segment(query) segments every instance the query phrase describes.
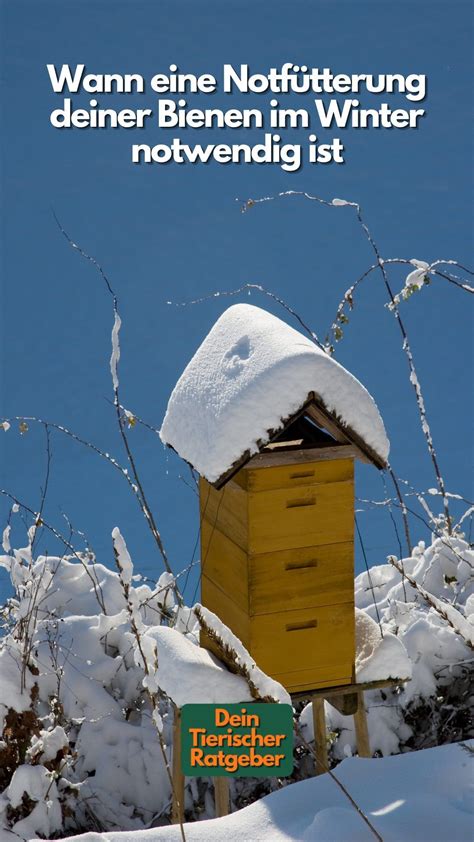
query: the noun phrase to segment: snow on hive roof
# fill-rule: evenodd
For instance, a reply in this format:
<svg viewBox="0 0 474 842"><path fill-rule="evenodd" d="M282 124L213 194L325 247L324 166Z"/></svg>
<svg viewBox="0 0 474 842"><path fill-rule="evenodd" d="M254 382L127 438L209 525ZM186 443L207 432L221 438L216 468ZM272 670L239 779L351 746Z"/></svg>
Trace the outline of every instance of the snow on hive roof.
<svg viewBox="0 0 474 842"><path fill-rule="evenodd" d="M381 417L373 398L356 378L306 337L276 317L258 307L246 304L237 304L227 309L217 321L182 374L172 393L160 433L162 441L172 447L203 476L212 483L216 482L247 453L254 454L269 440L269 431L279 430L285 421L301 409L312 392L316 393L329 413L338 420L343 430L350 429L383 466L387 460L389 444Z"/></svg>

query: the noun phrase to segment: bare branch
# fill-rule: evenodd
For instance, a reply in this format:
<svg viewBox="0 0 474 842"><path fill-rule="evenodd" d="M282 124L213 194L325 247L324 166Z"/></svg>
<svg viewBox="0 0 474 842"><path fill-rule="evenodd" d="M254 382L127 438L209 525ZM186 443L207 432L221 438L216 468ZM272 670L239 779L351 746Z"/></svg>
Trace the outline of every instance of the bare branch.
<svg viewBox="0 0 474 842"><path fill-rule="evenodd" d="M81 564L92 583L96 597L103 613L107 615L104 598L100 583L91 573L89 565L87 565L67 539L54 527L50 525L43 519L41 525L53 534L55 538L61 542ZM37 516L36 512L20 500L14 495L8 491L0 488L0 494L8 498L17 505L29 513L36 520Z"/></svg>
<svg viewBox="0 0 474 842"><path fill-rule="evenodd" d="M391 564L407 579L410 584L422 597L451 627L462 639L465 644L471 649L474 649L472 638L468 637L460 628L460 621L464 621L467 626L467 621L462 616L458 610L453 606L443 602L430 593L424 588L409 574L404 571L402 564L393 556L389 556L388 559Z"/></svg>
<svg viewBox="0 0 474 842"><path fill-rule="evenodd" d="M118 336L121 323L118 306L118 299L105 272L97 260L90 255L69 236L53 211L54 217L62 234L73 249L77 250L81 257L90 262L98 272L105 284L107 289L113 300L114 324L112 332L112 342L113 348L110 362L114 395L114 404L116 411L119 431L139 494L143 512L161 556L167 572L172 573L165 549L151 509L148 503L122 421L121 412L121 406L119 398L119 384L117 372L120 349ZM176 589L177 600L182 603L181 593Z"/></svg>
<svg viewBox="0 0 474 842"><path fill-rule="evenodd" d="M334 208L347 207L352 208L370 246L376 258L376 265L380 271L384 285L388 294L391 310L394 314L402 336L402 346L407 359L410 375L410 381L414 389L419 412L422 430L425 437L440 492L442 496L448 530L451 530L451 520L449 512L449 506L445 491L445 484L439 467L438 460L428 422L424 401L406 329L400 315L397 301L390 284L384 260L381 255L376 242L363 216L360 203L342 200L335 200L329 201L310 194L305 191L291 191L280 192L275 196L268 196L261 199L249 199L245 207L245 211L259 203L292 196L301 197L325 206Z"/></svg>
<svg viewBox="0 0 474 842"><path fill-rule="evenodd" d="M46 423L44 426L46 437L46 469L44 485L43 487L39 510L37 515L36 524L41 525L44 508L49 484L51 460L51 455L50 434L48 425ZM31 545L32 553L35 544L37 532L35 531Z"/></svg>
<svg viewBox="0 0 474 842"><path fill-rule="evenodd" d="M229 291L217 291L206 295L196 299L183 302L176 302L168 300L166 303L177 307L183 307L203 303L214 298L223 297L232 297L246 291L255 290L266 295L275 301L296 319L311 340L315 342L321 350L328 352L325 346L319 339L317 335L303 320L300 315L281 298L271 291L259 284L253 283L246 283L240 287Z"/></svg>
<svg viewBox="0 0 474 842"><path fill-rule="evenodd" d="M118 550L115 537L113 543L113 548L120 581L123 592L129 618L130 626L142 662L145 675L149 677L151 673L147 657L144 651L139 626L135 616L135 607L131 598L130 585L123 571L120 554ZM159 698L147 683L145 687L145 691L150 703L153 713L154 711L153 721L155 725L163 761L170 786L174 799L177 803L178 811L178 815L181 816L181 806L178 801L178 797L175 788L172 774L166 753L166 749L158 722L161 718L159 714ZM186 842L182 819L180 818L179 823L182 842ZM156 669L159 667L156 662Z"/></svg>
<svg viewBox="0 0 474 842"><path fill-rule="evenodd" d="M356 811L367 825L378 842L383 842L383 838L378 832L368 818L362 809L350 794L346 787L344 785L334 773L333 771L324 767L324 772L328 774L329 776L340 789ZM321 761L319 759L313 746L311 746L303 736L299 724L295 724L295 730L304 745L319 765L321 765Z"/></svg>

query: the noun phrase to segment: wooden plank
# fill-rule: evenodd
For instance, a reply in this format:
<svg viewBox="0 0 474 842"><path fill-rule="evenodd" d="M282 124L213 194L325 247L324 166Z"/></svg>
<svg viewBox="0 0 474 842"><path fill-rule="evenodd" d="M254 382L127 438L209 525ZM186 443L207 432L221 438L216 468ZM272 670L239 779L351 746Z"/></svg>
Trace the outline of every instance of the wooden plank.
<svg viewBox="0 0 474 842"><path fill-rule="evenodd" d="M248 558L246 552L204 518L201 524L201 573L227 593L240 608L247 613L249 612Z"/></svg>
<svg viewBox="0 0 474 842"><path fill-rule="evenodd" d="M200 478L200 506L201 522L205 519L213 526L215 526L241 548L246 550L248 541L248 497L245 491L238 485L231 481L219 492L205 480ZM206 559L203 554L201 560Z"/></svg>
<svg viewBox="0 0 474 842"><path fill-rule="evenodd" d="M359 451L359 457L362 461L371 463L380 469L386 468L386 463L355 430L330 413L321 397L315 391L308 394L309 402L307 409L307 414L311 416L320 425L321 425L339 441L345 441L350 443L356 447Z"/></svg>
<svg viewBox="0 0 474 842"><path fill-rule="evenodd" d="M307 443L302 437L298 439L288 440L281 440L270 443L265 447L265 450L268 451L287 449L292 450L300 449L305 447Z"/></svg>
<svg viewBox="0 0 474 842"><path fill-rule="evenodd" d="M364 695L363 690L357 691L358 705L356 712L354 714L354 721L356 737L356 744L359 757L371 758L370 745L367 722L367 717L365 708Z"/></svg>
<svg viewBox="0 0 474 842"><path fill-rule="evenodd" d="M352 542L306 547L250 556L249 561L249 602L251 616L266 613L314 607L322 605L353 602L354 596L354 551Z"/></svg>
<svg viewBox="0 0 474 842"><path fill-rule="evenodd" d="M232 482L236 484L244 490L246 491L248 486L248 472L246 467L238 471L232 478Z"/></svg>
<svg viewBox="0 0 474 842"><path fill-rule="evenodd" d="M333 459L286 463L277 465L268 465L265 471L260 466L252 470L250 464L245 471L247 478L246 486L248 490L253 492L279 488L287 488L317 484L352 480L354 476L354 467L352 459L333 458ZM329 448L334 453L335 449ZM305 451L294 451L300 453Z"/></svg>
<svg viewBox="0 0 474 842"><path fill-rule="evenodd" d="M261 492L249 493L248 552L253 555L322 544L340 543L353 541L354 529L354 488L352 480L310 486L303 486L293 489L277 489Z"/></svg>
<svg viewBox="0 0 474 842"><path fill-rule="evenodd" d="M318 398L316 398L315 393L311 393L313 400L309 402L305 413L322 429L324 429L338 442L342 444L348 444L349 440L339 424L324 408L319 402Z"/></svg>
<svg viewBox="0 0 474 842"><path fill-rule="evenodd" d="M346 694L351 694L360 690L364 691L398 686L411 680L407 678L391 678L362 683L358 684L351 680L345 684L336 682L325 687L317 688L310 694L304 691L301 692L297 691L292 695L295 700L307 699L311 695L320 695L327 698L328 693L341 695Z"/></svg>
<svg viewBox="0 0 474 842"><path fill-rule="evenodd" d="M296 465L329 460L334 461L341 459L353 458L358 455L358 450L351 445L336 445L331 447L309 448L305 448L300 450L282 451L269 451L265 450L261 453L255 455L250 459L242 473L246 470L254 470L282 465Z"/></svg>
<svg viewBox="0 0 474 842"><path fill-rule="evenodd" d="M354 715L358 708L358 693L346 693L348 694L329 695L325 696L326 701L343 715Z"/></svg>
<svg viewBox="0 0 474 842"><path fill-rule="evenodd" d="M185 779L182 772L181 761L181 716L179 708L174 705L173 741L172 764L172 780L173 784L172 801L172 809L171 820L173 824L184 823L184 799Z"/></svg>
<svg viewBox="0 0 474 842"><path fill-rule="evenodd" d="M215 808L215 813L216 817L221 817L229 814L229 779L224 776L213 777L214 788Z"/></svg>
<svg viewBox="0 0 474 842"><path fill-rule="evenodd" d="M231 598L231 597L203 574L201 584L201 601L204 606L217 615L222 622L230 628L233 632L242 642L244 646L248 649L250 645L250 620L247 612L244 612ZM201 633L201 645L209 648L206 634Z"/></svg>
<svg viewBox="0 0 474 842"><path fill-rule="evenodd" d="M251 621L251 653L260 668L272 676L278 673L285 673L300 670L319 670L319 675L325 678L324 670L328 668L336 670L338 665L353 665L355 655L354 607L352 603L324 606L254 616ZM341 668L328 678L347 675L346 670Z"/></svg>
<svg viewBox="0 0 474 842"><path fill-rule="evenodd" d="M324 706L324 699L321 697L315 697L312 702L312 709L314 733L315 767L315 775L324 774L329 768L327 746L327 741L325 717Z"/></svg>
<svg viewBox="0 0 474 842"><path fill-rule="evenodd" d="M386 463L364 440L360 435L329 411L321 397L316 392L309 392L307 398L297 412L283 420L278 429L268 430L266 436L257 442L257 447L261 451L270 443L279 437L284 430L303 414L313 418L319 426L326 430L339 442L344 445L352 445L358 458L365 462L370 462L380 469L386 468ZM254 455L247 450L236 460L232 466L219 477L213 485L217 488L221 488L240 470L247 464Z"/></svg>
<svg viewBox="0 0 474 842"><path fill-rule="evenodd" d="M318 669L314 667L310 669L277 673L273 674L272 677L284 686L291 695L293 699L308 699L312 697L315 691L323 693L335 685L341 686L345 680L349 686L351 681L352 671L352 664L348 662L345 664L339 664L328 666Z"/></svg>

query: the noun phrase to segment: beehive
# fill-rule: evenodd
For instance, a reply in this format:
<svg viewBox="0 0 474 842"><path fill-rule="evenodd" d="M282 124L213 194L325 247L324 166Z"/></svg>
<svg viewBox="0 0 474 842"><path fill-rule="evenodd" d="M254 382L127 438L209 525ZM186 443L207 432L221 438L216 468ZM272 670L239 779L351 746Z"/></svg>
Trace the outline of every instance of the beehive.
<svg viewBox="0 0 474 842"><path fill-rule="evenodd" d="M352 682L355 653L354 618L354 463L347 447L296 449L289 442L289 448L280 447L263 458L252 460L218 491L201 477L200 487L202 603L217 615L241 640L261 669L283 684L292 693L321 687L341 685ZM214 644L203 633L202 643L212 649Z"/></svg>
<svg viewBox="0 0 474 842"><path fill-rule="evenodd" d="M160 434L163 441L175 450L200 474L201 602L221 619L240 639L259 667L294 693L352 683L355 654L354 567L354 458L385 468L389 444L377 406L362 384L315 343L268 313L248 304L237 304L222 314L184 371L172 393ZM200 642L221 657L226 654L203 632Z"/></svg>

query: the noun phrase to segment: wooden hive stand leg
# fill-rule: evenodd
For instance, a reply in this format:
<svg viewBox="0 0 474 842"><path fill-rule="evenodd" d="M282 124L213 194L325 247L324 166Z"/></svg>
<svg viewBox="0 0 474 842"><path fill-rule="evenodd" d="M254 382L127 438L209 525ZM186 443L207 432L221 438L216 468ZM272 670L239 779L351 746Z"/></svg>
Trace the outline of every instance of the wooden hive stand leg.
<svg viewBox="0 0 474 842"><path fill-rule="evenodd" d="M315 774L317 775L325 773L329 769L327 747L326 727L324 707L324 698L321 696L314 696L312 700L313 725L314 729L315 765Z"/></svg>
<svg viewBox="0 0 474 842"><path fill-rule="evenodd" d="M181 714L179 708L174 707L173 741L172 764L172 780L173 784L172 801L172 824L178 824L184 822L184 798L185 780L181 766Z"/></svg>
<svg viewBox="0 0 474 842"><path fill-rule="evenodd" d="M364 692L360 690L357 692L358 702L357 710L354 714L354 719L357 751L359 756L369 758L371 757L370 745L367 722L367 718L364 699Z"/></svg>
<svg viewBox="0 0 474 842"><path fill-rule="evenodd" d="M229 814L229 781L227 777L221 776L214 778L214 786L215 808L216 817L221 817Z"/></svg>

